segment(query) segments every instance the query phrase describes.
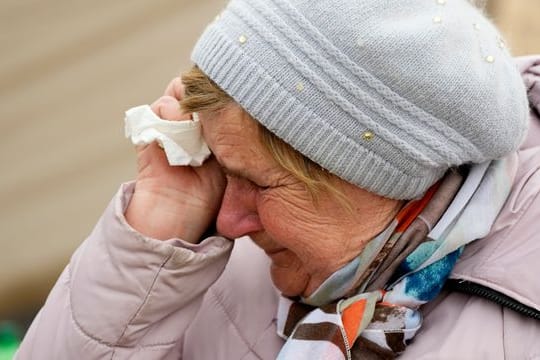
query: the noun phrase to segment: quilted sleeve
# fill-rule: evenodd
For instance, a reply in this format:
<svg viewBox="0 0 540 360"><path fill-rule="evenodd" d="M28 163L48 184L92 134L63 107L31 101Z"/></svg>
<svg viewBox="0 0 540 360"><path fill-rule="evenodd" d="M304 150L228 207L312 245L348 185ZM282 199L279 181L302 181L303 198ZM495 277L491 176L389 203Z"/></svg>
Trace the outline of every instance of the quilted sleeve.
<svg viewBox="0 0 540 360"><path fill-rule="evenodd" d="M183 334L198 310L203 296L208 288L215 282L222 272L228 260L233 244L223 237L211 237L195 245L176 239L161 241L145 237L129 226L123 215L133 190L133 183L123 186L107 208L91 234L76 251L48 297L45 304L33 322L23 341L15 359L180 359Z"/></svg>

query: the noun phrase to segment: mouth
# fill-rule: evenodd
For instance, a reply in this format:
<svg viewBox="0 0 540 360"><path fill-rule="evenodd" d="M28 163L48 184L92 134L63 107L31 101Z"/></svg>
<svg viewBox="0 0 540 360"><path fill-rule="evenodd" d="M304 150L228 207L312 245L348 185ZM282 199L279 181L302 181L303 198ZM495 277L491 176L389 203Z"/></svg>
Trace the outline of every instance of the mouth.
<svg viewBox="0 0 540 360"><path fill-rule="evenodd" d="M275 242L270 239L267 235L261 232L257 232L249 235L253 242L261 249L265 252L267 256L272 257L279 253L280 253L288 249L279 246Z"/></svg>
<svg viewBox="0 0 540 360"><path fill-rule="evenodd" d="M284 269L290 269L295 267L298 262L295 255L286 248L282 248L278 249L271 250L265 250L265 252L272 262L272 265Z"/></svg>
<svg viewBox="0 0 540 360"><path fill-rule="evenodd" d="M264 252L270 257L272 257L286 250L285 248L276 248L274 249L263 249Z"/></svg>

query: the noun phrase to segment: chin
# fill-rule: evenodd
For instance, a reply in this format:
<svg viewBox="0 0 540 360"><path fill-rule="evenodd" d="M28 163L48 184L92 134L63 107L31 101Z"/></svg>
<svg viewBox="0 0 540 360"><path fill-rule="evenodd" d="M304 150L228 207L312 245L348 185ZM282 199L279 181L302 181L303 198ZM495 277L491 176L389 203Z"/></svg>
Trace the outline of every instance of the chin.
<svg viewBox="0 0 540 360"><path fill-rule="evenodd" d="M306 296L306 292L309 287L309 276L305 272L301 271L296 272L282 267L279 267L272 263L270 270L272 281L274 285L284 296L291 297L302 296Z"/></svg>

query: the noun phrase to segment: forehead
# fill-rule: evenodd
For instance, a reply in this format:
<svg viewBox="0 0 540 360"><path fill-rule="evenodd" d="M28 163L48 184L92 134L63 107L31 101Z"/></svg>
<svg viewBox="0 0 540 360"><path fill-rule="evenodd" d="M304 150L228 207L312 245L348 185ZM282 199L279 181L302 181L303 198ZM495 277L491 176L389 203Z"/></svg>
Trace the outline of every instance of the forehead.
<svg viewBox="0 0 540 360"><path fill-rule="evenodd" d="M210 148L218 161L224 168L234 173L244 173L250 169L261 170L272 162L272 158L263 144L260 135L259 124L254 120L236 104L232 104L219 111L215 112L202 112L198 114L202 125L203 135Z"/></svg>

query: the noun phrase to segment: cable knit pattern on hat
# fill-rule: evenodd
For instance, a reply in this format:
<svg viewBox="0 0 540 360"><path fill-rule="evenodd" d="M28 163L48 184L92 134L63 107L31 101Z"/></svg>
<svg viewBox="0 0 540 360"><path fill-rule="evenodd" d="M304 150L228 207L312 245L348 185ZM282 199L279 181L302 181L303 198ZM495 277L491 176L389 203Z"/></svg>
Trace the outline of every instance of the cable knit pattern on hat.
<svg viewBox="0 0 540 360"><path fill-rule="evenodd" d="M483 14L466 0L379 1L375 0L232 0L220 16L208 26L193 50L192 60L260 123L309 158L343 179L375 193L391 198L408 199L419 197L450 167L466 163L479 163L504 156L518 147L526 132L528 108L526 92L518 71L497 30Z"/></svg>

